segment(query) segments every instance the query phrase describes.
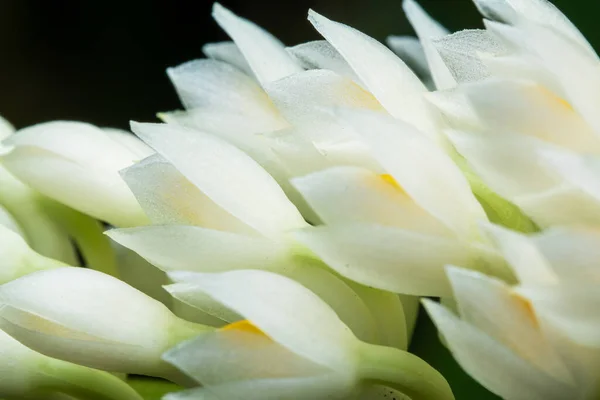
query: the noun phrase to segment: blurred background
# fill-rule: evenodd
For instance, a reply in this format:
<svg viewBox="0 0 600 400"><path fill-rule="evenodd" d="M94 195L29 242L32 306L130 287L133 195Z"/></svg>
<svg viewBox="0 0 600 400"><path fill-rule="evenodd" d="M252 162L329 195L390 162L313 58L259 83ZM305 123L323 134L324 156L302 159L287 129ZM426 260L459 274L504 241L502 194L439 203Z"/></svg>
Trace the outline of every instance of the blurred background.
<svg viewBox="0 0 600 400"><path fill-rule="evenodd" d="M55 119L71 119L87 121L98 125L126 128L129 120L154 121L156 112L179 108L179 103L165 73L165 68L202 56L201 47L206 42L220 41L228 39L210 17L212 1L206 0L165 1L137 0L68 1L0 0L0 113L18 127ZM311 8L331 18L348 24L380 40L391 34L408 34L413 33L401 10L401 0L222 0L223 5L261 25L289 45L320 38L306 19L307 8ZM481 27L481 19L470 0L420 0L421 4L437 19L451 30ZM555 4L573 21L596 48L600 45L600 32L597 28L597 19L600 14L600 0L554 0Z"/></svg>

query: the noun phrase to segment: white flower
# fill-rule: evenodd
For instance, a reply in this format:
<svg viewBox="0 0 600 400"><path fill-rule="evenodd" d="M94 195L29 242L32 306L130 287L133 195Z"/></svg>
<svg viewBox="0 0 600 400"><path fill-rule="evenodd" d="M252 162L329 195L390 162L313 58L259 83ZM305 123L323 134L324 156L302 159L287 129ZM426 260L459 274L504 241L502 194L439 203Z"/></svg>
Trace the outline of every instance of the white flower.
<svg viewBox="0 0 600 400"><path fill-rule="evenodd" d="M182 279L244 317L247 321L238 322L213 333L201 336L167 353L164 358L202 383L203 387L179 394L169 395L168 399L213 397L232 399L262 399L266 398L305 399L346 398L371 385L387 385L413 398L452 399L452 394L446 382L438 373L417 357L401 350L372 345L359 341L330 308L318 297L296 282L279 275L263 271L241 270L215 274L204 274L184 272L171 272L170 277L176 281Z"/></svg>
<svg viewBox="0 0 600 400"><path fill-rule="evenodd" d="M455 263L510 279L510 274L493 250L480 237L476 224L487 219L485 212L472 193L466 179L450 157L433 142L409 125L387 117L365 111L339 111L339 119L347 122L370 148L387 173L382 176L364 169L341 167L325 170L292 181L326 225L296 232L295 236L341 274L366 285L395 292L417 295L444 296L451 295L444 271L444 264Z"/></svg>
<svg viewBox="0 0 600 400"><path fill-rule="evenodd" d="M434 41L437 49L459 83L458 87L447 92L432 93L429 98L445 115L452 129L447 132L450 139L472 168L489 187L518 206L541 227L587 223L599 224L600 204L596 184L598 177L597 157L600 150L600 124L596 111L600 86L600 73L598 57L579 31L552 4L541 1L497 1L479 0L475 2L486 18L486 30L469 34L459 33Z"/></svg>
<svg viewBox="0 0 600 400"><path fill-rule="evenodd" d="M64 267L30 274L0 286L0 327L7 333L29 347L46 355L87 366L111 371L152 375L178 379L177 375L160 359L160 355L168 348L205 330L203 326L190 323L177 318L162 304L120 281L103 273L83 268Z"/></svg>
<svg viewBox="0 0 600 400"><path fill-rule="evenodd" d="M118 378L106 372L99 371L47 357L31 350L0 330L0 375L2 379L0 386L0 396L10 399L55 400L65 400L70 399L69 394L75 397L98 398L121 400L141 400L140 396L125 383Z"/></svg>
<svg viewBox="0 0 600 400"><path fill-rule="evenodd" d="M488 230L519 277L519 285L514 287L477 273L455 268L447 269L461 318L429 300L425 305L456 359L466 371L491 391L507 399L581 399L596 398L599 389L595 372L600 364L600 318L597 288L600 281L596 259L600 238L597 231L588 229L552 230L529 237L496 227L487 227Z"/></svg>
<svg viewBox="0 0 600 400"><path fill-rule="evenodd" d="M4 166L19 179L46 196L75 209L117 226L128 226L144 224L147 220L134 197L119 176L117 172L152 152L142 143L125 132L114 130L103 130L88 124L73 122L50 122L26 128L7 138L2 142L4 149L0 158Z"/></svg>
<svg viewBox="0 0 600 400"><path fill-rule="evenodd" d="M125 170L122 174L155 226L112 230L107 233L112 239L136 252L154 265L165 271L181 270L211 272L250 268L276 271L301 282L324 298L361 339L402 348L407 346L407 333L402 306L397 296L365 287L339 277L290 236L291 231L308 226L300 214L271 176L249 156L225 141L211 135L167 124L133 124L133 130L159 153ZM172 293L175 297L225 321L232 321L231 316L224 315L221 309L195 293L188 294L185 286ZM400 315L399 319L389 319L388 312Z"/></svg>

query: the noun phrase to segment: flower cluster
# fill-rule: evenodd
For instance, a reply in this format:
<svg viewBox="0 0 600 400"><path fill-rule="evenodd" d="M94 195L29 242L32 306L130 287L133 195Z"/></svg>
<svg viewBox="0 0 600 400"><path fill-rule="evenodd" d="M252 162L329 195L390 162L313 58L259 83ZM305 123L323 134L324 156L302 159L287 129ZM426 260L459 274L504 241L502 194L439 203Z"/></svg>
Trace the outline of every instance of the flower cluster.
<svg viewBox="0 0 600 400"><path fill-rule="evenodd" d="M485 29L449 33L412 0L404 0L404 9L419 38L389 37L388 47L354 29L311 11L308 19L325 39L287 47L260 27L215 3L213 17L233 41L205 45L205 57L167 70L185 109L158 114L164 123L131 123L132 133L67 120L40 124L17 131L0 120L0 398L134 400L142 398L116 373L152 376L175 382L183 389L165 395L164 400L237 399L374 399L453 400L453 388L438 371L409 350L421 301L441 340L464 371L492 393L509 400L594 399L600 395L600 118L600 60L582 34L547 0L474 0L484 17Z"/></svg>

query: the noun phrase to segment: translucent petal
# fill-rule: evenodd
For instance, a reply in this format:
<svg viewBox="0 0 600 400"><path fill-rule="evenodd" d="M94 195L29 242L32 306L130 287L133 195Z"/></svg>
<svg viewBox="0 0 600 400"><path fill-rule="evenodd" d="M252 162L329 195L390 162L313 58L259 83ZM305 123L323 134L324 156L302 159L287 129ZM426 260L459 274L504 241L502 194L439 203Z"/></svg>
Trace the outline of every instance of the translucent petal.
<svg viewBox="0 0 600 400"><path fill-rule="evenodd" d="M0 140L2 140L13 134L15 130L13 126L4 118L0 115Z"/></svg>
<svg viewBox="0 0 600 400"><path fill-rule="evenodd" d="M361 82L356 74L350 66L337 50L328 42L324 40L317 40L300 44L296 46L287 48L287 51L293 55L305 69L323 69L332 71L340 75L348 78L361 85Z"/></svg>
<svg viewBox="0 0 600 400"><path fill-rule="evenodd" d="M288 199L274 179L250 157L235 147L217 137L169 125L132 123L132 129L171 163L191 182L218 205L243 222L265 235L277 235L283 231L304 226L305 222L298 211Z"/></svg>
<svg viewBox="0 0 600 400"><path fill-rule="evenodd" d="M328 70L311 70L290 76L265 86L266 91L288 121L306 133L311 141L318 143L325 142L335 142L341 140L348 139L348 132L325 110L334 107L363 108L384 111L374 97L351 80Z"/></svg>
<svg viewBox="0 0 600 400"><path fill-rule="evenodd" d="M389 36L386 40L387 44L394 53L403 60L420 79L425 84L427 88L433 90L435 88L429 68L424 50L418 38L410 36Z"/></svg>
<svg viewBox="0 0 600 400"><path fill-rule="evenodd" d="M430 300L423 300L424 305L447 344L454 357L464 370L481 384L489 390L503 398L519 400L542 400L571 398L576 394L575 389L557 381L527 362L505 347L469 324L459 319L448 310Z"/></svg>
<svg viewBox="0 0 600 400"><path fill-rule="evenodd" d="M403 7L408 19L415 30L423 47L431 73L437 89L442 90L454 87L456 82L437 50L432 39L438 39L445 36L449 33L443 26L433 19L413 0L404 0Z"/></svg>
<svg viewBox="0 0 600 400"><path fill-rule="evenodd" d="M484 30L463 30L447 36L439 38L433 40L434 45L456 82L461 83L481 80L489 75L486 65L481 61L480 54L494 55L495 56L505 53L505 47L492 35Z"/></svg>
<svg viewBox="0 0 600 400"><path fill-rule="evenodd" d="M175 87L182 102L187 109L192 110L193 115L195 109L201 109L207 114L214 112L222 113L236 118L257 119L261 124L274 130L285 125L273 104L267 95L257 83L238 69L223 62L212 60L200 59L167 69L167 73Z"/></svg>
<svg viewBox="0 0 600 400"><path fill-rule="evenodd" d="M315 27L336 49L347 61L367 88L390 114L414 125L430 136L436 136L435 116L424 102L423 95L427 90L417 77L393 52L377 41L350 27L330 20L311 10L308 18Z"/></svg>
<svg viewBox="0 0 600 400"><path fill-rule="evenodd" d="M291 57L286 51L284 45L272 35L255 24L247 20L237 16L230 11L216 2L213 7L213 16L219 25L223 28L236 44L262 85L282 78L297 72L303 71L302 69Z"/></svg>
<svg viewBox="0 0 600 400"><path fill-rule="evenodd" d="M206 57L219 61L225 62L236 67L241 70L249 76L254 77L254 74L251 68L241 52L235 43L231 41L223 41L225 42L207 43L202 47L202 51Z"/></svg>
<svg viewBox="0 0 600 400"><path fill-rule="evenodd" d="M480 120L485 122L487 129L493 133L500 135L510 132L532 136L579 152L594 153L600 152L600 139L581 117L562 99L540 85L525 81L503 80L490 79L479 83L462 85L460 89L469 99Z"/></svg>
<svg viewBox="0 0 600 400"><path fill-rule="evenodd" d="M206 228L254 235L258 233L217 205L179 172L175 167L160 156L156 154L122 171L121 175L150 219L155 224L180 224L201 226Z"/></svg>

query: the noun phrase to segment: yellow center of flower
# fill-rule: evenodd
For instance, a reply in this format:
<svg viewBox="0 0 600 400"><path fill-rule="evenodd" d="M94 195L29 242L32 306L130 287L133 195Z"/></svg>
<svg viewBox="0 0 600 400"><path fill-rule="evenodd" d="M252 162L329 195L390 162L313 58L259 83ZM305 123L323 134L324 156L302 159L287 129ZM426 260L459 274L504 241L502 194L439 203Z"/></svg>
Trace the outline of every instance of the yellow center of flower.
<svg viewBox="0 0 600 400"><path fill-rule="evenodd" d="M535 310L530 300L515 292L511 292L516 301L523 310L525 314L529 319L533 326L538 326L538 323Z"/></svg>
<svg viewBox="0 0 600 400"><path fill-rule="evenodd" d="M242 320L229 324L225 326L220 329L222 331L239 331L256 334L264 336L268 336L264 332L254 325L248 320Z"/></svg>
<svg viewBox="0 0 600 400"><path fill-rule="evenodd" d="M387 183L391 185L396 189L403 191L402 187L401 187L391 174L381 174L380 177Z"/></svg>

